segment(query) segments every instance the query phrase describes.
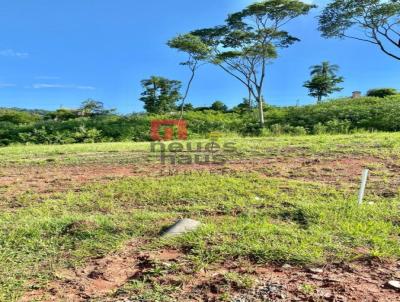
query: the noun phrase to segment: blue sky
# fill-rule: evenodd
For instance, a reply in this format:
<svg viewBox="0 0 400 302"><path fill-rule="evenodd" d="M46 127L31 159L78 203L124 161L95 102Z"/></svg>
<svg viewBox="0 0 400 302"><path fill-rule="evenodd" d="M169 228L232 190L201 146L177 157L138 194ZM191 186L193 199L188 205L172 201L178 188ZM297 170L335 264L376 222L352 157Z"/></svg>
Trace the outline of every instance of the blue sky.
<svg viewBox="0 0 400 302"><path fill-rule="evenodd" d="M0 107L16 107L54 109L61 107L77 107L84 99L91 98L101 100L110 108L115 108L124 113L142 111L142 103L138 100L141 92L140 80L155 74L186 82L188 76L187 69L178 65L185 57L168 48L165 43L170 37L199 28L221 24L229 13L239 10L251 2L246 0L155 0L151 1L133 0L29 0L2 0L2 8L0 12ZM375 46L352 40L327 40L320 37L315 17L319 10L315 10L311 15L295 20L287 27L288 31L303 40L293 46L280 52L280 56L268 68L266 87L264 92L267 102L276 105L308 104L314 101L302 86L309 76L309 66L328 60L341 66L340 75L345 77L344 90L335 96L349 96L354 89L364 91L377 87L399 87L399 62L384 55ZM214 66L205 66L199 71L188 100L198 106L208 105L218 99L231 106L239 103L246 92L239 82ZM315 1L321 6L324 1Z"/></svg>

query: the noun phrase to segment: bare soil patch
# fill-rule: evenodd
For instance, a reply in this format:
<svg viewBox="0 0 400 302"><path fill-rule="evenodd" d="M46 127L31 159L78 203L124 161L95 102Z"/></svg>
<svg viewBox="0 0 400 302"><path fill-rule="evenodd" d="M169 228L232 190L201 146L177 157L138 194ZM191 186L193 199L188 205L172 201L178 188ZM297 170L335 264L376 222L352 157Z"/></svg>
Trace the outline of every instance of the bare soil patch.
<svg viewBox="0 0 400 302"><path fill-rule="evenodd" d="M292 179L303 181L310 181L331 184L337 186L358 186L359 179L363 168L369 168L371 172L369 187L373 192L384 197L390 197L398 193L397 188L400 184L400 166L395 160L389 159L385 160L372 157L360 157L304 158L277 157L269 159L259 159L231 161L223 165L215 164L189 164L185 165L137 164L100 164L76 166L66 166L54 165L21 167L15 168L11 167L3 168L0 177L0 190L4 199L12 202L19 194L27 192L36 193L43 195L72 190L79 191L85 184L97 182L104 183L118 178L138 176L150 176L159 177L201 171L220 174L240 172L256 172L268 177Z"/></svg>
<svg viewBox="0 0 400 302"><path fill-rule="evenodd" d="M135 241L130 243L121 251L103 258L91 260L84 268L70 270L66 270L55 272L56 280L52 282L44 289L36 290L28 293L20 299L21 302L38 300L43 301L67 301L76 302L104 296L121 286L140 271L139 263L144 256L139 253L139 246L144 242Z"/></svg>
<svg viewBox="0 0 400 302"><path fill-rule="evenodd" d="M57 278L45 288L26 293L20 302L35 301L67 301L76 302L93 300L100 301L137 301L134 296L116 290L132 280L139 280L153 286L157 283L159 287L171 285L177 286L177 290L169 297L174 301L223 301L224 293L229 293L231 301L346 301L387 302L400 301L400 292L387 286L387 281L399 278L400 263L390 262L380 262L376 260L364 260L346 264L331 264L318 268L310 268L285 265L256 265L246 261L238 260L215 264L197 272L189 264L183 252L175 250L163 250L151 252L138 252L143 242L133 241L119 252L100 259L91 260L85 267L79 269L59 271L55 274ZM255 280L250 289L226 277L230 273L234 273L238 276L247 276ZM161 269L159 274L153 274L156 267ZM174 265L174 270L169 269Z"/></svg>

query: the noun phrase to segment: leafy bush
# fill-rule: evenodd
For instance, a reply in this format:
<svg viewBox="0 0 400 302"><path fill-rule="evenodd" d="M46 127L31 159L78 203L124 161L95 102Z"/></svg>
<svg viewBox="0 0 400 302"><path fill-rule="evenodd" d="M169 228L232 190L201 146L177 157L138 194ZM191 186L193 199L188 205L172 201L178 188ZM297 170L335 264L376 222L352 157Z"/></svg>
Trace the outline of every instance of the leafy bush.
<svg viewBox="0 0 400 302"><path fill-rule="evenodd" d="M294 135L303 135L307 134L307 130L304 127L300 126L295 126L287 125L275 124L271 126L270 129L271 134L276 135L281 135L285 134Z"/></svg>
<svg viewBox="0 0 400 302"><path fill-rule="evenodd" d="M268 126L278 124L304 127L308 133L315 133L315 128L318 124L326 126L329 121L332 129L334 125L332 121L345 121L346 126L350 123L348 131L355 129L359 129L385 131L400 131L400 117L398 113L400 110L400 96L397 95L384 98L379 98L367 97L356 99L340 99L313 105L294 107L275 108L266 114L266 122Z"/></svg>
<svg viewBox="0 0 400 302"><path fill-rule="evenodd" d="M389 96L397 95L398 93L396 89L392 88L380 88L376 89L372 89L367 92L367 96L372 97L376 97L383 98Z"/></svg>
<svg viewBox="0 0 400 302"><path fill-rule="evenodd" d="M335 119L331 121L329 121L327 122L325 126L326 126L326 131L327 133L336 134L348 134L351 126L351 122L347 120L342 120L342 121Z"/></svg>
<svg viewBox="0 0 400 302"><path fill-rule="evenodd" d="M314 125L312 133L315 134L326 134L327 132L327 127L321 123L318 123Z"/></svg>
<svg viewBox="0 0 400 302"><path fill-rule="evenodd" d="M32 114L27 112L14 110L10 109L0 109L0 122L7 122L15 124L22 124L35 122L39 120L40 120L40 116L36 114Z"/></svg>

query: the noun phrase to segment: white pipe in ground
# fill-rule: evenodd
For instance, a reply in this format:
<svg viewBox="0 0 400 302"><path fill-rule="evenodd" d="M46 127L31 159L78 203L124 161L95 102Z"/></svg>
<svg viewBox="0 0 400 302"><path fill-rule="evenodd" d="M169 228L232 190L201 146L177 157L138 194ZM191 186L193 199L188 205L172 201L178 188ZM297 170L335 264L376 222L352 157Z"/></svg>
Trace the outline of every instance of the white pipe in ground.
<svg viewBox="0 0 400 302"><path fill-rule="evenodd" d="M363 202L365 191L366 186L369 173L369 171L368 169L364 169L362 174L361 185L358 198L358 203L359 205L363 203Z"/></svg>

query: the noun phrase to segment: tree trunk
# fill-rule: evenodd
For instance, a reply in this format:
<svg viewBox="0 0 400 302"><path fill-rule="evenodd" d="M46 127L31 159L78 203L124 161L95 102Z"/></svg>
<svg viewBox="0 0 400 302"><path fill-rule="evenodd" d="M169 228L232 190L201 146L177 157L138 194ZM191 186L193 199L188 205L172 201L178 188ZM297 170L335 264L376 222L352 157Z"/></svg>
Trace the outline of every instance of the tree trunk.
<svg viewBox="0 0 400 302"><path fill-rule="evenodd" d="M248 87L248 98L249 112L251 112L253 108L252 103L251 96L252 98L251 91Z"/></svg>
<svg viewBox="0 0 400 302"><path fill-rule="evenodd" d="M180 116L179 120L183 119L184 109L185 102L188 96L191 85L194 79L197 66L197 62L196 64L191 71L191 76L187 85L184 97L183 96L180 110Z"/></svg>
<svg viewBox="0 0 400 302"><path fill-rule="evenodd" d="M263 102L263 98L261 94L259 94L258 97L259 116L259 119L261 128L263 128L265 123L264 119Z"/></svg>

